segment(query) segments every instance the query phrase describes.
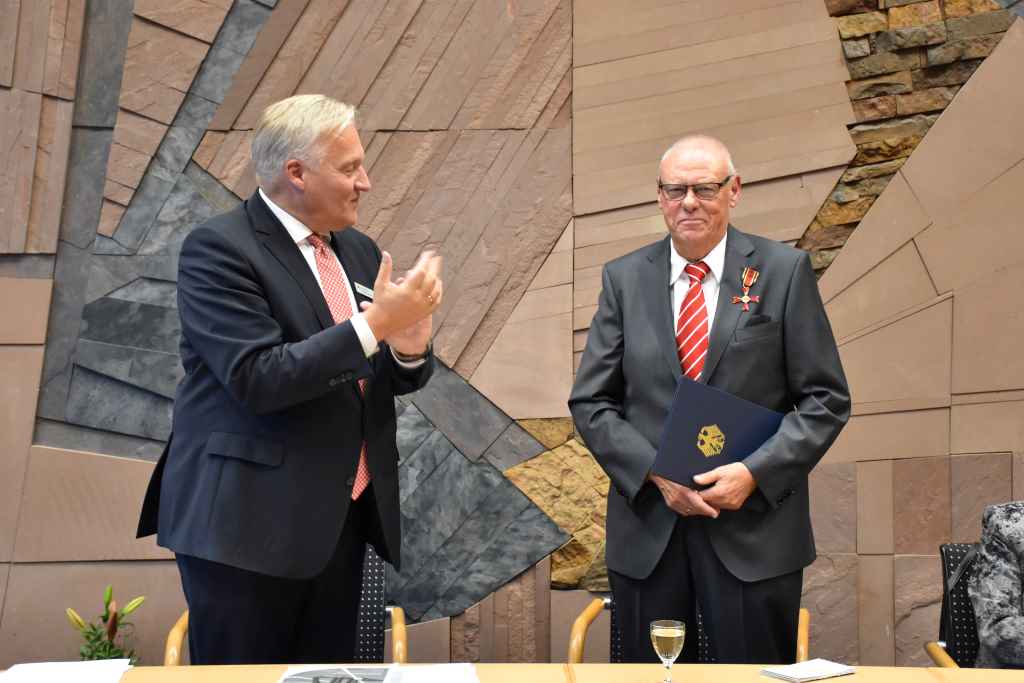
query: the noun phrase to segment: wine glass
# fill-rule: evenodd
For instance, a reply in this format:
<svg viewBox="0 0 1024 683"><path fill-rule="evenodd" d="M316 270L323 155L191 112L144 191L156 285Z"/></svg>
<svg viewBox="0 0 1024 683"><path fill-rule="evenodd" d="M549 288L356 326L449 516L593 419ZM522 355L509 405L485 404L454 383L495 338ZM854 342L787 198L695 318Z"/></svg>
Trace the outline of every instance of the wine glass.
<svg viewBox="0 0 1024 683"><path fill-rule="evenodd" d="M682 621L670 620L657 620L650 623L650 634L653 647L666 669L666 675L663 683L671 683L671 665L679 655L683 647L685 635L685 625Z"/></svg>

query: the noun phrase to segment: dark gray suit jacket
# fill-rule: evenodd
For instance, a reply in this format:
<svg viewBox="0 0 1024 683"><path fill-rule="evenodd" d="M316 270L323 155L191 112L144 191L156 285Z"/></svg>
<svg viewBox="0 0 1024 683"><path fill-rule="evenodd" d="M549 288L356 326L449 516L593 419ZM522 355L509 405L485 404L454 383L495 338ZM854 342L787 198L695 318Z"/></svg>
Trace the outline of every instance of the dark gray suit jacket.
<svg viewBox="0 0 1024 683"><path fill-rule="evenodd" d="M711 542L723 564L738 578L750 582L785 574L809 565L816 558L809 514L807 475L837 436L850 415L850 399L844 373L807 254L773 241L749 235L729 226L723 277L702 382L786 414L777 434L744 460L759 486L739 511L725 511L708 525ZM664 552L677 518L654 485L646 480L681 370L677 359L669 278L671 239L666 239L607 263L602 274L603 289L568 405L580 434L612 481L608 499L606 559L609 569L640 580L650 574ZM741 272L748 265L761 273L750 293L761 297L746 313L731 297L741 294Z"/></svg>

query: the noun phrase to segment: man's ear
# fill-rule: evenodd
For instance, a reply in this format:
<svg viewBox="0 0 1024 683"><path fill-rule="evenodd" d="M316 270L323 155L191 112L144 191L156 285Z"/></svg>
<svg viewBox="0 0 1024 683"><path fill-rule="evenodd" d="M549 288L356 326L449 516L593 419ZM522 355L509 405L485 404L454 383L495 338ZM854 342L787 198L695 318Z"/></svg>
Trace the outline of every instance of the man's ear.
<svg viewBox="0 0 1024 683"><path fill-rule="evenodd" d="M295 159L288 159L284 165L284 180L297 191L304 191L305 182L306 168L302 161Z"/></svg>
<svg viewBox="0 0 1024 683"><path fill-rule="evenodd" d="M741 193L741 180L739 175L736 175L730 184L729 193L729 202L730 208L734 208L737 204Z"/></svg>

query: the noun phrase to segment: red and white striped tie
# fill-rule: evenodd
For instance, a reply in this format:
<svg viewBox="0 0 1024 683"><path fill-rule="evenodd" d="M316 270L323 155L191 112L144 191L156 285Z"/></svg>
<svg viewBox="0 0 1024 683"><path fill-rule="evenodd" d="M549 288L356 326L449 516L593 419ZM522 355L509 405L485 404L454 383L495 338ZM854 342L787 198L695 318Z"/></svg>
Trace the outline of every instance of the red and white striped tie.
<svg viewBox="0 0 1024 683"><path fill-rule="evenodd" d="M316 266L319 273L325 298L335 323L339 324L351 318L353 313L347 280L336 257L332 254L325 240L314 233L306 239L314 248ZM361 445L358 464L351 495L351 500L356 500L370 483L370 475L367 463L365 440ZM358 383L360 392L365 391L365 380L360 379Z"/></svg>
<svg viewBox="0 0 1024 683"><path fill-rule="evenodd" d="M693 380L697 380L701 374L708 348L709 334L709 324L702 286L702 282L710 270L707 263L701 262L685 265L684 272L689 278L689 287L681 304L676 326L676 334L677 350L683 374Z"/></svg>

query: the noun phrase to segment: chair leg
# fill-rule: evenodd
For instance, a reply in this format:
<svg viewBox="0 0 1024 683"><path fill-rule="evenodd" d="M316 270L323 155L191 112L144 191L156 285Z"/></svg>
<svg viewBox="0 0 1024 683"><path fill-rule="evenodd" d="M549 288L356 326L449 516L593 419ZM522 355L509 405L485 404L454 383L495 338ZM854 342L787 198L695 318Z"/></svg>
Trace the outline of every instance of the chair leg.
<svg viewBox="0 0 1024 683"><path fill-rule="evenodd" d="M807 661L809 654L809 628L810 616L809 611L805 608L800 608L799 613L797 639L796 662L800 662Z"/></svg>
<svg viewBox="0 0 1024 683"><path fill-rule="evenodd" d="M395 606L389 606L385 609L390 615L391 619L392 639L392 661L397 664L406 664L408 657L408 647L406 623L403 608Z"/></svg>
<svg viewBox="0 0 1024 683"><path fill-rule="evenodd" d="M587 633L591 624L605 607L605 599L595 598L576 619L571 629L568 656L568 663L582 663Z"/></svg>
<svg viewBox="0 0 1024 683"><path fill-rule="evenodd" d="M189 622L189 611L186 609L177 621L168 634L165 649L164 666L179 666L181 663L181 653L188 630Z"/></svg>
<svg viewBox="0 0 1024 683"><path fill-rule="evenodd" d="M932 660L935 666L945 668L960 668L956 661L952 659L942 645L935 641L927 641L924 646L926 652Z"/></svg>

